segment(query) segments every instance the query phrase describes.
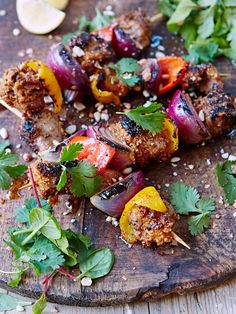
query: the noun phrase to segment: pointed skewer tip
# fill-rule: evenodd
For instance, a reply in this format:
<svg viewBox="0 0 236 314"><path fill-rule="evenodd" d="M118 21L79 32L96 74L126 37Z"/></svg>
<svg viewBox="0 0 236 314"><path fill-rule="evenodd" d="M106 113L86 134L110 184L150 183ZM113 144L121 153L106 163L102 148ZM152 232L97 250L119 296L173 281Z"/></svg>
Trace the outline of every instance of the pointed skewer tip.
<svg viewBox="0 0 236 314"><path fill-rule="evenodd" d="M172 235L174 240L179 243L186 247L186 248L191 249L189 245L183 240L175 233L172 231Z"/></svg>

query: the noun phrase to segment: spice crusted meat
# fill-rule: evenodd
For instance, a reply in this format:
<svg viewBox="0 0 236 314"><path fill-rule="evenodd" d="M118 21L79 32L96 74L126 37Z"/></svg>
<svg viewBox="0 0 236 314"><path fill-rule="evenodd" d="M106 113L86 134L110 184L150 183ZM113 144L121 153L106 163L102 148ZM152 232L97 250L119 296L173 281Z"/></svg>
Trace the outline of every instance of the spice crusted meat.
<svg viewBox="0 0 236 314"><path fill-rule="evenodd" d="M77 61L86 72L88 74L94 73L96 67L101 68L101 64L110 61L114 56L114 54L110 43L98 36L100 35L84 32L83 31L80 35L72 37L69 42L69 47L71 50L72 54L76 59Z"/></svg>
<svg viewBox="0 0 236 314"><path fill-rule="evenodd" d="M135 43L138 50L142 50L148 46L149 46L150 42L151 34L150 26L145 13L141 10L140 9L121 16L119 18L115 19L114 23L117 23L122 30L128 35L130 36L130 37Z"/></svg>
<svg viewBox="0 0 236 314"><path fill-rule="evenodd" d="M39 79L38 74L33 71L25 62L18 67L12 68L5 72L0 85L0 97L10 106L21 112L23 119L20 132L20 136L22 140L32 147L33 151L43 151L54 145L54 141L62 141L64 137L64 132L58 114L50 110L49 104L45 102L45 97L48 96L48 91L44 85L44 81Z"/></svg>
<svg viewBox="0 0 236 314"><path fill-rule="evenodd" d="M203 121L208 130L212 137L216 137L221 135L227 132L232 128L236 126L236 104L235 99L231 96L227 95L221 88L215 86L215 87L210 90L206 96L200 97L193 99L193 104L195 109Z"/></svg>
<svg viewBox="0 0 236 314"><path fill-rule="evenodd" d="M152 134L151 132L143 130L142 128L138 126L132 121L127 117L122 117L119 122L114 123L109 126L109 129L114 136L119 139L131 148L132 155L134 156L134 163L142 166L153 160L164 160L168 158L169 145L172 143L167 133L165 136L165 131L158 133Z"/></svg>
<svg viewBox="0 0 236 314"><path fill-rule="evenodd" d="M188 68L184 77L181 83L183 90L196 93L196 97L199 93L204 95L208 93L214 86L222 89L223 87L223 83L221 78L215 66L209 63L207 64L194 65L189 63Z"/></svg>
<svg viewBox="0 0 236 314"><path fill-rule="evenodd" d="M165 243L169 243L173 241L172 229L175 223L179 218L179 217L174 211L172 207L166 201L165 204L168 210L167 212L160 212L152 210L146 207L135 205L132 208L129 214L129 223L133 228L134 236L137 242L141 242L143 246L150 246L155 243L158 246L162 245Z"/></svg>

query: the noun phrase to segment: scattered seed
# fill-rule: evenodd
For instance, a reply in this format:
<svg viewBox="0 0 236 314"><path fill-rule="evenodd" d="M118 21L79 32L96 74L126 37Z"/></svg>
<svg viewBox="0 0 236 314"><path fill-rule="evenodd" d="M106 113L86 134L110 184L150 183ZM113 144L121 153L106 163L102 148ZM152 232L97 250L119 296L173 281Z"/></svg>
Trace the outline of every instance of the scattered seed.
<svg viewBox="0 0 236 314"><path fill-rule="evenodd" d="M72 218L74 219L70 219L72 220L70 221L72 224L76 222L76 219Z"/></svg>
<svg viewBox="0 0 236 314"><path fill-rule="evenodd" d="M224 154L224 150L225 149L221 148L220 153L223 154Z"/></svg>
<svg viewBox="0 0 236 314"><path fill-rule="evenodd" d="M173 172L173 176L178 176L177 172Z"/></svg>
<svg viewBox="0 0 236 314"><path fill-rule="evenodd" d="M208 189L210 186L210 184L205 184L204 187L206 189Z"/></svg>
<svg viewBox="0 0 236 314"><path fill-rule="evenodd" d="M224 153L221 155L223 159L228 159L229 155L229 153Z"/></svg>
<svg viewBox="0 0 236 314"><path fill-rule="evenodd" d="M103 14L107 16L112 16L112 17L116 14L112 11L108 10L109 11L103 11Z"/></svg>
<svg viewBox="0 0 236 314"><path fill-rule="evenodd" d="M25 57L25 52L22 50L21 50L17 53L18 57Z"/></svg>
<svg viewBox="0 0 236 314"><path fill-rule="evenodd" d="M17 37L18 36L19 36L21 32L20 29L16 28L14 30L13 28L12 34Z"/></svg>
<svg viewBox="0 0 236 314"><path fill-rule="evenodd" d="M109 116L108 113L101 113L101 120L108 121L109 120Z"/></svg>
<svg viewBox="0 0 236 314"><path fill-rule="evenodd" d="M126 174L130 174L132 171L132 167L128 167L126 168L121 172L126 175Z"/></svg>
<svg viewBox="0 0 236 314"><path fill-rule="evenodd" d="M73 105L75 109L77 109L79 111L83 111L86 107L83 103L79 102L75 102Z"/></svg>
<svg viewBox="0 0 236 314"><path fill-rule="evenodd" d="M182 159L179 157L175 157L171 158L170 162L171 160L171 163L175 163L180 161Z"/></svg>
<svg viewBox="0 0 236 314"><path fill-rule="evenodd" d="M68 201L66 201L65 204L66 208L70 210L72 210L72 204Z"/></svg>
<svg viewBox="0 0 236 314"><path fill-rule="evenodd" d="M107 216L106 221L107 222L109 223L112 222L112 217L111 216Z"/></svg>
<svg viewBox="0 0 236 314"><path fill-rule="evenodd" d="M165 187L169 187L170 185L171 184L167 183L166 182Z"/></svg>
<svg viewBox="0 0 236 314"><path fill-rule="evenodd" d="M234 212L233 215L234 218L236 218L236 212Z"/></svg>
<svg viewBox="0 0 236 314"><path fill-rule="evenodd" d="M122 276L122 279L125 281L127 281L127 277L126 276Z"/></svg>
<svg viewBox="0 0 236 314"><path fill-rule="evenodd" d="M94 118L96 122L99 122L101 118L101 116L100 112L96 111L94 114Z"/></svg>
<svg viewBox="0 0 236 314"><path fill-rule="evenodd" d="M131 109L131 104L129 103L125 103L127 102L123 103L124 107L127 109Z"/></svg>
<svg viewBox="0 0 236 314"><path fill-rule="evenodd" d="M91 286L92 284L92 279L88 277L84 277L83 279L82 277L81 284L83 286Z"/></svg>
<svg viewBox="0 0 236 314"><path fill-rule="evenodd" d="M16 149L18 149L22 147L22 145L20 143L16 145Z"/></svg>
<svg viewBox="0 0 236 314"><path fill-rule="evenodd" d="M203 110L200 110L198 114L199 115L199 119L202 121L206 120L205 119L205 115Z"/></svg>
<svg viewBox="0 0 236 314"><path fill-rule="evenodd" d="M47 95L48 96L44 96L44 103L48 104L49 103L53 103L53 100L51 96Z"/></svg>
<svg viewBox="0 0 236 314"><path fill-rule="evenodd" d="M105 105L101 104L97 107L97 111L100 112L103 110L104 106Z"/></svg>
<svg viewBox="0 0 236 314"><path fill-rule="evenodd" d="M159 45L158 48L158 50L163 51L165 50L165 47L161 45Z"/></svg>
<svg viewBox="0 0 236 314"><path fill-rule="evenodd" d="M190 164L189 166L188 164L188 168L191 170L195 169L194 168L194 165Z"/></svg>
<svg viewBox="0 0 236 314"><path fill-rule="evenodd" d="M6 15L6 10L0 10L0 16L2 17Z"/></svg>
<svg viewBox="0 0 236 314"><path fill-rule="evenodd" d="M56 146L60 144L60 142L59 141L54 139L52 142L54 146Z"/></svg>
<svg viewBox="0 0 236 314"><path fill-rule="evenodd" d="M165 79L163 80L168 79L169 79L169 75L167 74L163 74L161 75L162 79Z"/></svg>
<svg viewBox="0 0 236 314"><path fill-rule="evenodd" d="M65 130L67 134L71 134L75 133L76 129L77 129L76 125L69 125Z"/></svg>
<svg viewBox="0 0 236 314"><path fill-rule="evenodd" d="M9 134L8 136L8 132L6 128L1 128L0 131L0 137L1 135L2 139L4 139L4 140L8 138Z"/></svg>
<svg viewBox="0 0 236 314"><path fill-rule="evenodd" d="M207 165L211 165L211 160L209 159L207 159Z"/></svg>
<svg viewBox="0 0 236 314"><path fill-rule="evenodd" d="M236 156L230 154L228 158L229 161L236 161Z"/></svg>
<svg viewBox="0 0 236 314"><path fill-rule="evenodd" d="M55 307L51 310L51 313L60 313L59 309Z"/></svg>
<svg viewBox="0 0 236 314"><path fill-rule="evenodd" d="M28 55L32 55L33 53L33 49L31 48L27 48L26 51L27 56Z"/></svg>
<svg viewBox="0 0 236 314"><path fill-rule="evenodd" d="M150 97L150 93L146 90L143 90L143 96L146 98Z"/></svg>
<svg viewBox="0 0 236 314"><path fill-rule="evenodd" d="M77 57L81 57L85 55L85 53L80 47L76 46L74 46L72 50L72 56L76 58Z"/></svg>

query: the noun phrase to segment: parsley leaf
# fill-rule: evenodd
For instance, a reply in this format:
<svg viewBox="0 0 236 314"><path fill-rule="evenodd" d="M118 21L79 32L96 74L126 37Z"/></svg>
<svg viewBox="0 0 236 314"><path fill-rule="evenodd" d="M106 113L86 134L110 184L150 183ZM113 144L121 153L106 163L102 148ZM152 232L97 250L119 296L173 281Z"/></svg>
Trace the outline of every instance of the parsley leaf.
<svg viewBox="0 0 236 314"><path fill-rule="evenodd" d="M236 201L236 173L235 169L236 161L226 161L222 164L217 164L216 169L216 173L218 180L219 185L223 188L227 202L231 205Z"/></svg>
<svg viewBox="0 0 236 314"><path fill-rule="evenodd" d="M152 104L147 107L141 106L140 106L125 113L128 118L133 121L139 126L143 128L144 130L148 130L153 133L157 133L161 131L163 128L164 124L165 114L164 112L159 110L162 106L162 105L155 102L152 103Z"/></svg>
<svg viewBox="0 0 236 314"><path fill-rule="evenodd" d="M171 189L171 201L172 205L176 208L176 212L183 215L187 215L190 213L199 213L196 215L188 217L188 226L189 230L192 235L197 235L203 233L204 229L208 228L210 221L210 217L212 213L215 209L215 203L213 200L205 198L200 198L198 191L194 187L188 186L182 183L177 182L172 184Z"/></svg>
<svg viewBox="0 0 236 314"><path fill-rule="evenodd" d="M122 58L115 64L109 64L109 67L114 70L115 70L118 80L119 79L126 85L131 87L135 85L139 82L140 78L137 74L139 73L140 69L141 68L136 59L130 58Z"/></svg>
<svg viewBox="0 0 236 314"><path fill-rule="evenodd" d="M86 161L81 161L77 166L67 170L71 176L71 180L72 180L70 189L72 194L78 197L85 195L88 197L90 197L100 190L102 181L102 177L97 175L97 170L95 166L91 164Z"/></svg>
<svg viewBox="0 0 236 314"><path fill-rule="evenodd" d="M67 146L64 147L61 152L60 158L60 162L65 162L72 161L77 158L79 152L83 149L83 145L79 143L72 143L71 145Z"/></svg>
<svg viewBox="0 0 236 314"><path fill-rule="evenodd" d="M13 152L8 153L4 150L10 145L9 141L3 141L1 142L0 143L0 189L4 190L9 188L10 186L11 180L20 176L24 173L27 168L27 166L23 165L16 165L19 159L18 155L11 153Z"/></svg>

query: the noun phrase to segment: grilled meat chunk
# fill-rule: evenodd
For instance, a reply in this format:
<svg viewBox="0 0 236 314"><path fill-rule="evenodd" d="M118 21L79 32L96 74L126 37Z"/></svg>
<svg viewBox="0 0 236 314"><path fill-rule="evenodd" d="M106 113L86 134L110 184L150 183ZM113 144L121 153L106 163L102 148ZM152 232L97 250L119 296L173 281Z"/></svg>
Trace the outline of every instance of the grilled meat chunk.
<svg viewBox="0 0 236 314"><path fill-rule="evenodd" d="M133 226L134 237L136 238L136 242L141 242L143 246L150 246L155 243L158 246L162 245L165 243L170 243L173 239L172 230L175 223L178 219L178 215L174 212L173 208L166 201L165 204L168 210L167 212L161 212L155 211L143 206L135 205L132 208L129 214L129 224Z"/></svg>
<svg viewBox="0 0 236 314"><path fill-rule="evenodd" d="M73 55L80 64L82 68L86 71L86 73L90 74L94 73L94 68L99 67L100 69L100 65L112 59L114 56L111 44L105 41L99 35L85 32L82 32L80 35L72 37L69 42L69 47L71 50Z"/></svg>
<svg viewBox="0 0 236 314"><path fill-rule="evenodd" d="M121 29L134 41L138 50L142 50L147 47L150 43L151 32L150 27L150 26L146 17L146 14L140 9L133 12L129 12L128 14L123 15L116 19L115 19L114 23L118 24Z"/></svg>
<svg viewBox="0 0 236 314"><path fill-rule="evenodd" d="M206 64L194 65L189 63L187 72L186 73L183 79L181 84L183 89L188 92L195 92L198 96L199 92L205 95L215 86L216 87L223 88L223 83L221 78L215 66L209 63L210 64Z"/></svg>
<svg viewBox="0 0 236 314"><path fill-rule="evenodd" d="M38 113L43 111L45 107L44 97L48 95L48 92L43 83L38 77L36 73L24 63L17 67L11 68L6 71L1 82L0 87L0 97L9 105L13 107L22 112Z"/></svg>
<svg viewBox="0 0 236 314"><path fill-rule="evenodd" d="M113 135L131 148L132 155L134 156L134 163L142 166L153 160L164 160L168 158L169 145L171 145L171 141L168 135L164 129L161 133L151 134L151 132L144 130L138 126L132 121L127 117L122 117L119 122L114 123L109 126L109 129Z"/></svg>
<svg viewBox="0 0 236 314"><path fill-rule="evenodd" d="M203 97L198 97L197 99L193 100L193 104L198 114L201 112L204 119L203 123L204 123L213 138L221 135L227 132L236 125L236 103L234 98L224 93L224 91L220 88L215 87L211 89L207 95Z"/></svg>

